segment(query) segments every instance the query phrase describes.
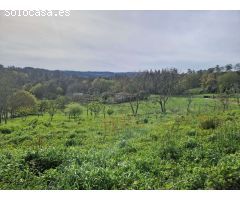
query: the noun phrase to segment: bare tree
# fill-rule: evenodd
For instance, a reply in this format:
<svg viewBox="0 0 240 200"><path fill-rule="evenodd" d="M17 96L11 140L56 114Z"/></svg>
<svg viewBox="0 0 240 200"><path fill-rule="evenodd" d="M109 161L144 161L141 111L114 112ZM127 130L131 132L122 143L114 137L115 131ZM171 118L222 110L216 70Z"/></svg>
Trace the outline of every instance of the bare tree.
<svg viewBox="0 0 240 200"><path fill-rule="evenodd" d="M138 114L139 104L140 102L138 97L136 96L138 95L134 96L133 96L130 101L130 103L129 101L130 105L133 116L136 116Z"/></svg>
<svg viewBox="0 0 240 200"><path fill-rule="evenodd" d="M157 94L159 96L158 100L157 100L160 106L160 109L162 113L166 113L166 105L170 97L174 94L178 80L178 74L176 69L172 69L168 70L167 69L160 71L156 71L153 76L153 93Z"/></svg>
<svg viewBox="0 0 240 200"><path fill-rule="evenodd" d="M158 101L160 105L161 111L162 113L166 113L166 104L169 99L169 96L167 95L159 95L159 97Z"/></svg>

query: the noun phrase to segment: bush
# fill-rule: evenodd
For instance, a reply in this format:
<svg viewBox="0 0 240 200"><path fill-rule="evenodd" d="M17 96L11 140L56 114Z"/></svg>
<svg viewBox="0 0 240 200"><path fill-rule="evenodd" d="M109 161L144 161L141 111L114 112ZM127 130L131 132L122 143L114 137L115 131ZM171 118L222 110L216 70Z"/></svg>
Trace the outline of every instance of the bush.
<svg viewBox="0 0 240 200"><path fill-rule="evenodd" d="M6 127L0 127L0 133L5 134L10 134L12 131L10 128Z"/></svg>
<svg viewBox="0 0 240 200"><path fill-rule="evenodd" d="M132 144L127 141L123 139L123 140L120 141L118 145L119 148L125 153L133 153L137 152L137 149L135 147L134 148Z"/></svg>
<svg viewBox="0 0 240 200"><path fill-rule="evenodd" d="M194 136L198 133L194 130L191 130L187 132L187 135L190 136Z"/></svg>
<svg viewBox="0 0 240 200"><path fill-rule="evenodd" d="M109 116L113 114L114 112L114 110L110 108L107 110L107 113Z"/></svg>
<svg viewBox="0 0 240 200"><path fill-rule="evenodd" d="M62 155L59 155L57 152L53 151L47 151L46 153L42 151L41 152L37 151L35 153L35 151L33 152L29 152L24 156L24 160L27 165L28 165L30 169L33 173L38 174L43 173L44 171L49 169L58 167L63 161Z"/></svg>
<svg viewBox="0 0 240 200"><path fill-rule="evenodd" d="M200 119L200 127L203 129L207 129L205 130L209 129L213 129L217 128L220 123L220 120L215 118L202 118L204 119Z"/></svg>
<svg viewBox="0 0 240 200"><path fill-rule="evenodd" d="M191 190L195 190L204 189L205 187L205 183L208 176L208 168L196 167L195 167L192 169L190 168L186 170L184 174L179 181L176 182L174 190L175 189L180 189Z"/></svg>
<svg viewBox="0 0 240 200"><path fill-rule="evenodd" d="M9 139L10 142L16 145L18 145L24 142L24 141L28 141L26 140L31 141L32 140L32 136L28 135L21 135L19 136L13 137L10 141Z"/></svg>
<svg viewBox="0 0 240 200"><path fill-rule="evenodd" d="M145 124L148 123L148 119L146 117L143 121Z"/></svg>
<svg viewBox="0 0 240 200"><path fill-rule="evenodd" d="M210 176L207 182L207 187L213 189L220 189L220 190L224 189L235 190L239 190L240 188L240 153L236 154L229 155L225 157L220 160L216 167L212 168L212 173L210 173Z"/></svg>
<svg viewBox="0 0 240 200"><path fill-rule="evenodd" d="M70 146L76 146L77 144L76 140L75 140L71 138L72 139L68 139L65 143L65 146L69 147Z"/></svg>
<svg viewBox="0 0 240 200"><path fill-rule="evenodd" d="M192 149L197 147L198 145L197 141L193 139L189 139L184 145L185 148Z"/></svg>
<svg viewBox="0 0 240 200"><path fill-rule="evenodd" d="M93 102L88 105L90 113L91 113L91 115L94 113L95 118L100 112L102 108L101 104L96 102Z"/></svg>
<svg viewBox="0 0 240 200"><path fill-rule="evenodd" d="M176 160L180 158L181 154L181 152L179 148L173 145L165 145L167 146L163 146L160 150L160 157L164 159L169 159Z"/></svg>
<svg viewBox="0 0 240 200"><path fill-rule="evenodd" d="M72 139L76 137L76 135L77 134L73 133L69 135L69 138Z"/></svg>
<svg viewBox="0 0 240 200"><path fill-rule="evenodd" d="M81 106L77 103L73 103L68 105L67 106L65 110L65 113L67 113L69 117L70 120L70 118L74 118L74 119L80 116L83 112L83 110Z"/></svg>
<svg viewBox="0 0 240 200"><path fill-rule="evenodd" d="M28 124L28 126L32 126L32 128L35 128L38 124L38 119L35 119L31 120Z"/></svg>
<svg viewBox="0 0 240 200"><path fill-rule="evenodd" d="M74 188L80 190L101 190L106 189L104 190L110 189L114 189L114 185L118 182L113 180L113 175L109 169L108 168L98 167L94 167L96 166L89 164L91 163L86 163L82 165L81 166L81 167L74 168L70 168L64 175L66 177L64 183L64 187L69 186L71 186L67 189L72 188Z"/></svg>

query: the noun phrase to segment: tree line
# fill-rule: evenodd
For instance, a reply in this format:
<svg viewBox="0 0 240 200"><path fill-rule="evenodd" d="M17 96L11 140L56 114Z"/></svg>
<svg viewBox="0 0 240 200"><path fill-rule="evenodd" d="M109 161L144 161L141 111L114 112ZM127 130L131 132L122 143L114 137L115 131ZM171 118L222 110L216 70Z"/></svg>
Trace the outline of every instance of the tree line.
<svg viewBox="0 0 240 200"><path fill-rule="evenodd" d="M137 115L140 101L147 98L151 95L154 95L153 101L157 103L162 114L166 112L166 104L171 96L184 95L189 97L189 106L191 103L191 95L208 93L215 94L219 94L222 104L227 107L229 96L234 96L237 100L239 106L240 80L240 63L235 65L229 64L225 66L217 66L204 70L195 71L190 69L186 72L180 74L176 68L157 70L152 70L129 74L120 73L121 75L105 77L82 77L77 75L65 73L62 71L52 71L40 69L28 68L17 68L13 66L7 67L0 65L0 123L3 121L7 122L7 118L12 118L20 116L26 116L30 114L41 114L48 111L52 119L57 109L63 110L66 109L66 105L74 101L87 106L87 112L97 115L99 108L98 104L104 105L110 102L129 102L130 107L133 115ZM69 117L76 117L77 113L81 113L81 109L72 104L68 110L78 110L78 112L69 114Z"/></svg>

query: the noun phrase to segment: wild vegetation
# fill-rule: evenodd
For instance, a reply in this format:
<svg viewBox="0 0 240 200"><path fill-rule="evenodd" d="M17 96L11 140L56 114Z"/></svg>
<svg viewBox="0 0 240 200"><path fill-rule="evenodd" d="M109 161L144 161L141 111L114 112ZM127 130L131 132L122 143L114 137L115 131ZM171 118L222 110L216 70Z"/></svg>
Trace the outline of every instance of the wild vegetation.
<svg viewBox="0 0 240 200"><path fill-rule="evenodd" d="M171 69L125 74L103 77L82 77L73 73L26 68L22 69L13 67L0 67L0 189L240 189L240 106L239 102L240 80L239 63L235 66L229 65L222 67L217 66L206 70L195 71L189 70L185 73L180 73L175 69Z"/></svg>

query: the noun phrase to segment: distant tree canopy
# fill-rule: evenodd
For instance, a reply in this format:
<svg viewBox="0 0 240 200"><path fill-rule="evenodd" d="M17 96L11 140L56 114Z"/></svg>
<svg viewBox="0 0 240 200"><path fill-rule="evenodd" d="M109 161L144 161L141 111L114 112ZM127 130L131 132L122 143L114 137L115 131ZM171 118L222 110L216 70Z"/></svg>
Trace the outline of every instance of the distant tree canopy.
<svg viewBox="0 0 240 200"><path fill-rule="evenodd" d="M223 66L217 65L208 69L196 71L189 69L184 73L179 73L176 68L157 70L151 70L135 73L119 73L119 74L99 72L93 73L56 71L52 71L41 69L36 69L28 67L24 68L17 68L13 66L5 68L3 65L0 65L0 122L6 121L9 115L13 117L20 108L33 107L36 103L35 97L39 100L51 100L52 103L41 104L37 103L37 110L40 114L47 109L52 117L57 109L64 110L66 105L72 101L88 105L87 113L89 112L97 114L101 107L92 103L98 101L104 104L110 102L115 103L130 102L135 114L139 104L133 105L138 101L144 99L149 95L153 94L158 96L157 102L159 102L162 112L166 111L165 105L170 96L177 95L184 95L193 93L232 93L239 94L240 88L240 62L234 65L230 64Z"/></svg>
<svg viewBox="0 0 240 200"><path fill-rule="evenodd" d="M232 89L235 90L239 88L240 84L240 74L233 72L227 72L223 74L218 77L218 80L219 90L222 92L228 91Z"/></svg>

